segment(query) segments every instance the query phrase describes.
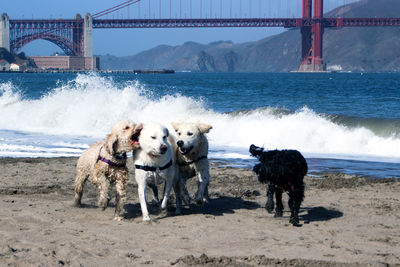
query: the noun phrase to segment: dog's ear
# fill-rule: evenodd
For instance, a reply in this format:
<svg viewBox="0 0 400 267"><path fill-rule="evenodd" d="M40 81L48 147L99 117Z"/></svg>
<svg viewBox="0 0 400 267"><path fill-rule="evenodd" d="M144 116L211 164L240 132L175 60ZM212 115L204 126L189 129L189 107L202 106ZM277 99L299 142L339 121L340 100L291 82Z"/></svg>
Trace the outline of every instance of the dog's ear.
<svg viewBox="0 0 400 267"><path fill-rule="evenodd" d="M107 152L111 155L115 154L117 149L117 145L118 139L117 135L114 133L108 135L105 141L105 148Z"/></svg>
<svg viewBox="0 0 400 267"><path fill-rule="evenodd" d="M207 124L198 124L198 128L201 134L202 133L208 133L212 128L213 127Z"/></svg>
<svg viewBox="0 0 400 267"><path fill-rule="evenodd" d="M178 131L180 124L175 122L172 122L171 124L175 131Z"/></svg>
<svg viewBox="0 0 400 267"><path fill-rule="evenodd" d="M141 123L140 123L136 125L134 123L134 131L135 133L139 133L143 128L143 124Z"/></svg>

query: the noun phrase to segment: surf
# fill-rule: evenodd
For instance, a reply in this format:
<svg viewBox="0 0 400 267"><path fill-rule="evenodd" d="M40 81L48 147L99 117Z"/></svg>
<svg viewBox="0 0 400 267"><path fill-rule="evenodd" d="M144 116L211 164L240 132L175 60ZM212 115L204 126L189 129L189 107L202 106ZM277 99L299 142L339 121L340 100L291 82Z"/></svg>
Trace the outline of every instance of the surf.
<svg viewBox="0 0 400 267"><path fill-rule="evenodd" d="M270 149L296 149L307 155L325 158L355 158L396 162L400 162L400 141L398 129L399 119L388 120L366 119L320 114L305 106L297 110L284 109L277 106L268 106L251 110L244 110L226 113L213 110L208 100L200 97L196 98L175 93L162 94L137 80L132 80L125 82L116 82L110 77L102 77L95 74L79 74L72 80L60 83L49 91L38 98L33 99L24 94L23 89L10 82L0 84L0 107L2 114L0 118L0 130L5 131L12 131L15 137L22 133L25 137L24 145L35 146L35 139L39 136L48 136L47 140L40 144L41 150L37 151L31 150L33 155L57 155L57 143L64 141L69 143L68 152L64 146L59 146L59 155L78 155L84 148L82 144L103 138L118 120L129 119L135 122L158 122L170 127L170 122L204 122L213 126L213 130L208 134L211 150L218 151L215 155L222 158L248 158L247 149L251 143ZM12 155L13 148L8 146L6 150L7 140L0 140L0 156ZM55 150L48 154L50 148Z"/></svg>

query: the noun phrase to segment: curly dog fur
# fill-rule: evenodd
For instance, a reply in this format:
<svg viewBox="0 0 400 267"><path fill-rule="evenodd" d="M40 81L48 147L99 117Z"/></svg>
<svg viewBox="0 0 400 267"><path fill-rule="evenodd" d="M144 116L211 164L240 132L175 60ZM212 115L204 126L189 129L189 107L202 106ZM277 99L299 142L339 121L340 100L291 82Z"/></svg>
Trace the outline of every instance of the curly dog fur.
<svg viewBox="0 0 400 267"><path fill-rule="evenodd" d="M299 226L299 219L298 215L301 204L304 198L304 184L303 180L308 170L307 162L301 154L301 153L296 150L280 150L264 151L263 148L251 145L249 151L253 156L258 158L260 162L254 166L253 170L258 176L259 181L262 183L268 183L266 208L269 213L273 213L274 205L273 195L276 194L276 202L275 217L282 217L283 213L282 194L283 191L287 191L289 195L289 199L288 203L291 212L290 223L295 226Z"/></svg>
<svg viewBox="0 0 400 267"><path fill-rule="evenodd" d="M74 205L80 208L84 184L89 177L91 181L99 190L98 206L104 210L107 206L110 199L109 190L111 184L115 183L117 192L116 199L115 220L122 220L123 206L126 194L126 186L128 174L128 170L126 166L126 153L139 148L138 137L142 128L142 124L136 125L129 121L119 121L113 128L111 133L106 137L104 141L94 143L85 151L82 154L78 160L77 167L77 173L75 181L75 192Z"/></svg>

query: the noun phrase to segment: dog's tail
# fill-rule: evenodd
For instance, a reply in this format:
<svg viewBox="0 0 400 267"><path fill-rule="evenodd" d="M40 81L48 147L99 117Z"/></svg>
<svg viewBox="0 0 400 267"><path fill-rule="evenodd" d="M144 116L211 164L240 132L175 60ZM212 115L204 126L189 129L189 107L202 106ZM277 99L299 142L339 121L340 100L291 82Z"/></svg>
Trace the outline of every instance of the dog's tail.
<svg viewBox="0 0 400 267"><path fill-rule="evenodd" d="M74 203L73 205L77 207L81 206L81 201L83 190L84 185L89 176L85 171L79 170L78 169L77 175L75 180L74 189L75 192Z"/></svg>
<svg viewBox="0 0 400 267"><path fill-rule="evenodd" d="M252 144L249 149L249 152L253 155L251 156L259 157L261 155L264 150L264 148L255 146L256 145Z"/></svg>

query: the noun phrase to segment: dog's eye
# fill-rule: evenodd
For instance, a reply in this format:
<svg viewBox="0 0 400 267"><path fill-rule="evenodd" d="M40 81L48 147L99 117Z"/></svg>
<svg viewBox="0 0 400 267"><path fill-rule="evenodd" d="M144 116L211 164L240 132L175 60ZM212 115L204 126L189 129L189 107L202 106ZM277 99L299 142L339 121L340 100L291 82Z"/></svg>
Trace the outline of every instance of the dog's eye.
<svg viewBox="0 0 400 267"><path fill-rule="evenodd" d="M126 126L125 129L126 130L130 129L130 126Z"/></svg>
<svg viewBox="0 0 400 267"><path fill-rule="evenodd" d="M178 136L181 136L181 132L178 132Z"/></svg>
<svg viewBox="0 0 400 267"><path fill-rule="evenodd" d="M194 134L191 132L187 132L188 137L189 136L192 136Z"/></svg>
<svg viewBox="0 0 400 267"><path fill-rule="evenodd" d="M163 139L166 139L167 137L168 136L163 136Z"/></svg>
<svg viewBox="0 0 400 267"><path fill-rule="evenodd" d="M156 137L155 136L151 136L152 139L156 139Z"/></svg>

